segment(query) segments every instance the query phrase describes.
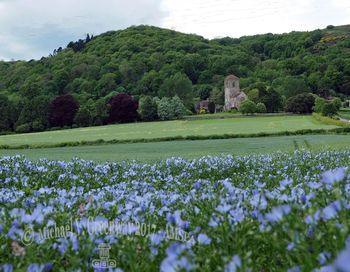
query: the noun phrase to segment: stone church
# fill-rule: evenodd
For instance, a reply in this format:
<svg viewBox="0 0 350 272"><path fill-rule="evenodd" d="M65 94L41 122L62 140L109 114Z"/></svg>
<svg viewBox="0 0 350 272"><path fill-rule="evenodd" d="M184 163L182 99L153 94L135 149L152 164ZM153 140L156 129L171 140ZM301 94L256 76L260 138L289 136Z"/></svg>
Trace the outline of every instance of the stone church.
<svg viewBox="0 0 350 272"><path fill-rule="evenodd" d="M234 109L238 110L239 108L240 103L245 100L249 98L248 97L244 92L240 91L239 82L239 78L234 75L230 75L225 79L224 83L225 89L225 103L224 110L227 111Z"/></svg>

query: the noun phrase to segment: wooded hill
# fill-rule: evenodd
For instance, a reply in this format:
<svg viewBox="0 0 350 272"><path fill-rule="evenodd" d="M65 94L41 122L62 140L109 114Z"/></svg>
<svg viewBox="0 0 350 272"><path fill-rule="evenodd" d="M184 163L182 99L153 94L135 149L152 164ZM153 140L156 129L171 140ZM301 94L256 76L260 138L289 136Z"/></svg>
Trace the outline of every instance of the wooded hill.
<svg viewBox="0 0 350 272"><path fill-rule="evenodd" d="M199 97L204 99L211 95L216 104L223 104L223 79L230 74L234 74L240 78L241 89L248 91L262 85L270 86L286 98L305 92L336 95L344 98L350 95L350 25L340 26L328 26L327 29L308 32L293 32L286 34L269 34L208 40L196 35L179 33L171 30L142 25L130 27L124 30L107 32L100 35L69 43L66 48L55 49L52 54L39 60L24 61L0 62L0 106L5 97L17 105L18 111L28 104L28 108L34 108L33 98L52 100L56 96L64 94L73 94L80 106L92 101L106 100L118 93L125 92L136 98L140 98L145 95L162 97L175 95L174 85L181 86L190 93L187 98ZM184 101L187 108L192 107Z"/></svg>

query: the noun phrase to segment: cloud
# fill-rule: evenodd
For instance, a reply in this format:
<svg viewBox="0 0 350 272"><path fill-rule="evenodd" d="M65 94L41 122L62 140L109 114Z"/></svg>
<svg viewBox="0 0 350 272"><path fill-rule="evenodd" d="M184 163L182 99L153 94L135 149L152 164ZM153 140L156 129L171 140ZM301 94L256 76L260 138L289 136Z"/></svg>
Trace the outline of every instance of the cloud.
<svg viewBox="0 0 350 272"><path fill-rule="evenodd" d="M176 2L171 0L164 0L163 4L163 8L169 11L169 16L164 19L163 26L188 33L196 33L207 38L222 37L226 36L237 37L249 35L268 33L280 33L289 32L294 30L298 31L313 30L319 28L325 28L328 24L340 25L349 23L350 11L350 5L348 0L215 0L177 0Z"/></svg>
<svg viewBox="0 0 350 272"><path fill-rule="evenodd" d="M88 33L96 35L109 30L123 29L132 25L146 24L153 25L160 25L163 18L166 14L161 8L161 0L126 1L122 0L22 0L0 0L0 58L5 59L38 59L49 54L54 49L60 46L64 47L70 41L82 38Z"/></svg>

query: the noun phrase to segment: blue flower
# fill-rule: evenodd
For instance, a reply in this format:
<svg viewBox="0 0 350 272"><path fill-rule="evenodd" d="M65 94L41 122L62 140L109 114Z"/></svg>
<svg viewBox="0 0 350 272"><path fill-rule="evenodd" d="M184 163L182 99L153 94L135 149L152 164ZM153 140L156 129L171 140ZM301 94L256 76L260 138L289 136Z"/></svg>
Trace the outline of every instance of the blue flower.
<svg viewBox="0 0 350 272"><path fill-rule="evenodd" d="M322 181L324 184L328 184L331 185L336 182L339 182L345 178L346 174L346 169L342 167L343 168L338 168L332 171L330 170L327 171L322 174Z"/></svg>
<svg viewBox="0 0 350 272"><path fill-rule="evenodd" d="M197 239L200 244L209 245L211 243L211 239L205 234L201 234L203 233L199 234Z"/></svg>
<svg viewBox="0 0 350 272"><path fill-rule="evenodd" d="M40 265L35 263L34 264L30 264L27 269L26 272L40 272L44 269L44 265Z"/></svg>
<svg viewBox="0 0 350 272"><path fill-rule="evenodd" d="M46 272L47 271L52 271L53 268L53 264L50 262L46 264L44 268Z"/></svg>
<svg viewBox="0 0 350 272"><path fill-rule="evenodd" d="M301 270L299 266L295 266L287 270L287 272L300 272Z"/></svg>
<svg viewBox="0 0 350 272"><path fill-rule="evenodd" d="M331 257L331 253L330 253L326 251L321 253L320 253L318 257L318 259L321 265L325 265L328 259L329 260Z"/></svg>
<svg viewBox="0 0 350 272"><path fill-rule="evenodd" d="M153 234L153 233L149 235L149 237L151 244L156 246L160 245L162 240L162 236L159 234Z"/></svg>
<svg viewBox="0 0 350 272"><path fill-rule="evenodd" d="M11 264L5 264L2 266L3 272L12 272L13 270L13 265Z"/></svg>
<svg viewBox="0 0 350 272"><path fill-rule="evenodd" d="M287 249L289 252L293 250L295 245L294 242L291 242L287 247Z"/></svg>

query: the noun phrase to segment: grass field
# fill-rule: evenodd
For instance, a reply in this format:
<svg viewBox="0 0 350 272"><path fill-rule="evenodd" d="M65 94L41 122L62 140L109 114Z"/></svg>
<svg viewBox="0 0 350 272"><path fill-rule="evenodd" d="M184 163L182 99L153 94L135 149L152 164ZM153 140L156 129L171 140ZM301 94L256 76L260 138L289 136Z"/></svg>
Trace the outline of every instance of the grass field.
<svg viewBox="0 0 350 272"><path fill-rule="evenodd" d="M52 148L48 149L8 150L0 150L0 156L21 154L32 160L36 160L40 158L46 158L54 160L67 160L77 157L88 160L105 161L115 161L132 160L136 159L143 162L150 162L157 161L171 157L193 158L208 155L230 154L239 155L258 153L264 154L278 151L279 150L289 152L302 148L316 151L323 148L339 150L343 149L349 146L350 140L350 135L308 135L304 136L267 137L259 138L251 138L216 140L183 141L151 143L123 144L95 146Z"/></svg>
<svg viewBox="0 0 350 272"><path fill-rule="evenodd" d="M331 129L337 126L324 124L316 120L311 116L279 116L277 117L255 117L211 120L183 121L154 122L150 123L137 123L73 129L26 134L21 134L0 136L0 145L5 145L14 146L26 144L33 145L50 144L74 141L91 141L100 139L109 140L116 139L120 140L129 139L139 139L143 138L147 139L172 136L205 135L232 133L236 134L245 133L292 131L304 129Z"/></svg>

